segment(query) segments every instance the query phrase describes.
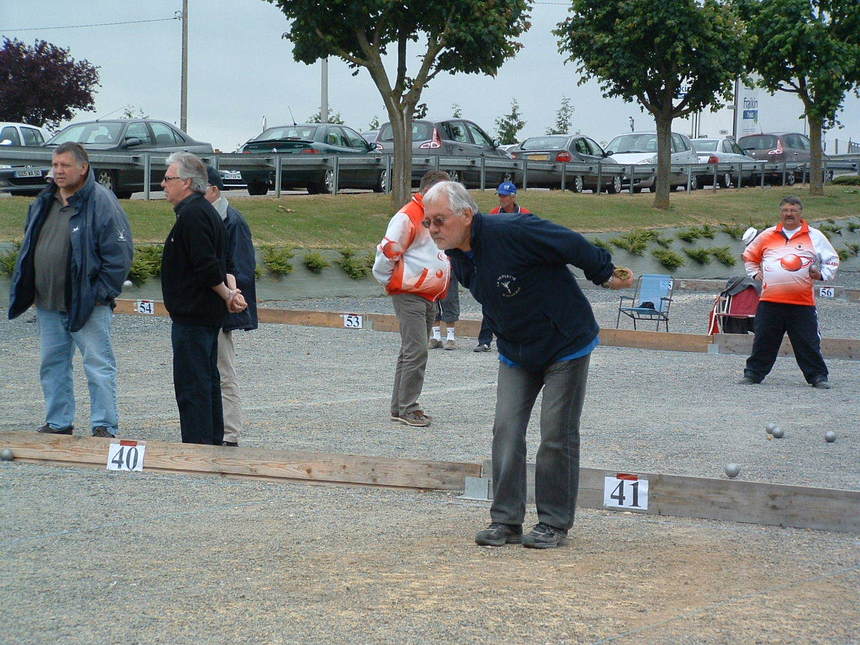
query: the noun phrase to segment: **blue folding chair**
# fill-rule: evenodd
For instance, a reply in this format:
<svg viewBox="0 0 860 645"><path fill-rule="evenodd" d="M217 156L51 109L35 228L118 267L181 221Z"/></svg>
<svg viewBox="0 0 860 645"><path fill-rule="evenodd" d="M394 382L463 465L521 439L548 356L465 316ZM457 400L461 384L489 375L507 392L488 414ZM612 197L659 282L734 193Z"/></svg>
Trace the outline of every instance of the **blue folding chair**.
<svg viewBox="0 0 860 645"><path fill-rule="evenodd" d="M672 295L674 282L672 276L660 274L641 274L637 280L633 296L620 296L616 327L619 328L621 314L632 319L635 331L637 320L656 321L656 330L659 331L659 327L662 321L668 333L669 310L672 300ZM629 305L625 307L625 300L630 301Z"/></svg>

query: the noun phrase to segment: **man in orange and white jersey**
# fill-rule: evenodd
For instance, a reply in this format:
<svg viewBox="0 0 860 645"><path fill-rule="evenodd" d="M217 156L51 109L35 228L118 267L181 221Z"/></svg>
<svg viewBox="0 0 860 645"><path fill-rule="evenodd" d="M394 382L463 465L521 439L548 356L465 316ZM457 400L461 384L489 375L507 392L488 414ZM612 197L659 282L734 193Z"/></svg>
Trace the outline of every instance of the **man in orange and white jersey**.
<svg viewBox="0 0 860 645"><path fill-rule="evenodd" d="M436 302L446 296L450 273L450 264L446 255L436 245L423 225L424 216L423 195L434 184L451 179L445 171L431 170L422 177L418 193L391 218L384 237L377 248L373 274L391 296L400 328L401 346L396 365L391 406L391 420L418 427L430 426L431 417L424 413L417 401L422 391L428 354L428 341L437 310Z"/></svg>
<svg viewBox="0 0 860 645"><path fill-rule="evenodd" d="M780 203L780 221L776 226L768 228L752 241L743 253L747 274L762 281L762 291L754 325L755 338L751 354L746 363L742 384L759 384L773 367L784 335L788 333L797 362L807 382L815 388L829 389L828 371L822 356L813 284L815 280L829 280L834 277L839 265L838 255L824 234L802 218L803 206L797 197L787 196Z"/></svg>

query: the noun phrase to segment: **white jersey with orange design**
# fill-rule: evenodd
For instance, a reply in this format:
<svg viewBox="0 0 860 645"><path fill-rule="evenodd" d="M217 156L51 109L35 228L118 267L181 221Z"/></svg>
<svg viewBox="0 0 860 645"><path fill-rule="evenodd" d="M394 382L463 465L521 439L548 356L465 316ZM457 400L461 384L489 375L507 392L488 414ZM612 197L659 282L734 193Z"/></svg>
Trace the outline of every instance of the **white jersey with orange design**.
<svg viewBox="0 0 860 645"><path fill-rule="evenodd" d="M374 277L385 287L388 294L403 293L413 293L421 296L432 302L446 296L450 273L450 263L446 254L437 247L422 223L424 218L423 195L415 194L411 201L393 216L388 225L385 236L377 247L373 271Z"/></svg>
<svg viewBox="0 0 860 645"><path fill-rule="evenodd" d="M781 223L764 231L750 243L743 254L747 274L754 278L760 273L762 282L761 301L801 305L815 305L813 278L809 274L810 268L817 267L825 281L834 278L839 265L838 255L827 238L820 230L810 227L805 220L801 220L801 227L788 239Z"/></svg>

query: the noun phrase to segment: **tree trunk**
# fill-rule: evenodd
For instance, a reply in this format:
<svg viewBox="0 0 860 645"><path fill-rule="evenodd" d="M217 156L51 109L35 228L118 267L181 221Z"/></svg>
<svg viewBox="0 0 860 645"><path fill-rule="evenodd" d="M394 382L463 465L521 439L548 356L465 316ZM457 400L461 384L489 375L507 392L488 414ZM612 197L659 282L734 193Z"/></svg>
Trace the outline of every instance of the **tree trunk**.
<svg viewBox="0 0 860 645"><path fill-rule="evenodd" d="M810 195L824 195L823 185L822 162L822 120L809 117L811 152L809 190Z"/></svg>
<svg viewBox="0 0 860 645"><path fill-rule="evenodd" d="M391 185L391 194L392 206L397 210L410 200L411 192L412 138L412 127L411 106L399 103L393 114L389 111L389 117L392 127L394 140Z"/></svg>
<svg viewBox="0 0 860 645"><path fill-rule="evenodd" d="M657 170L655 182L655 191L654 208L666 210L670 205L670 182L669 178L671 167L671 130L672 118L671 113L667 114L662 112L655 115L657 131Z"/></svg>

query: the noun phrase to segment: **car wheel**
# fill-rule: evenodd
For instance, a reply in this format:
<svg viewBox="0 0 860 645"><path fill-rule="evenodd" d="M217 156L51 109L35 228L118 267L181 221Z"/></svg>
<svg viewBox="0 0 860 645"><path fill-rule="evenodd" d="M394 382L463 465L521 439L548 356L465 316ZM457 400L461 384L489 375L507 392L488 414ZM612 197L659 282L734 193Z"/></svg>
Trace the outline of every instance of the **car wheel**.
<svg viewBox="0 0 860 645"><path fill-rule="evenodd" d="M794 171L790 171L792 172L787 172L785 176L785 184L789 186L790 186L794 185L796 181L796 177Z"/></svg>
<svg viewBox="0 0 860 645"><path fill-rule="evenodd" d="M827 169L824 174L824 178L825 182L829 183L833 181L834 175L834 171L831 169Z"/></svg>
<svg viewBox="0 0 860 645"><path fill-rule="evenodd" d="M576 175L574 178L571 189L574 192L578 193L582 193L584 189L584 181L581 175Z"/></svg>
<svg viewBox="0 0 860 645"><path fill-rule="evenodd" d="M611 183L607 185L608 192L615 194L622 192L622 179L620 175L615 175L612 179Z"/></svg>
<svg viewBox="0 0 860 645"><path fill-rule="evenodd" d="M388 184L388 171L384 170L380 172L376 185L373 187L373 191L377 193L383 193L386 191Z"/></svg>
<svg viewBox="0 0 860 645"><path fill-rule="evenodd" d="M95 174L95 181L100 184L118 196L119 196L116 190L117 184L116 172L108 169L98 169Z"/></svg>
<svg viewBox="0 0 860 645"><path fill-rule="evenodd" d="M247 186L247 190L250 195L266 195L268 191L268 186L266 182L249 182Z"/></svg>
<svg viewBox="0 0 860 645"><path fill-rule="evenodd" d="M718 177L718 183L721 188L729 188L732 183L732 178L730 173L724 173Z"/></svg>
<svg viewBox="0 0 860 645"><path fill-rule="evenodd" d="M636 193L640 193L643 191L643 187L640 185L634 185L633 188L633 192Z"/></svg>

